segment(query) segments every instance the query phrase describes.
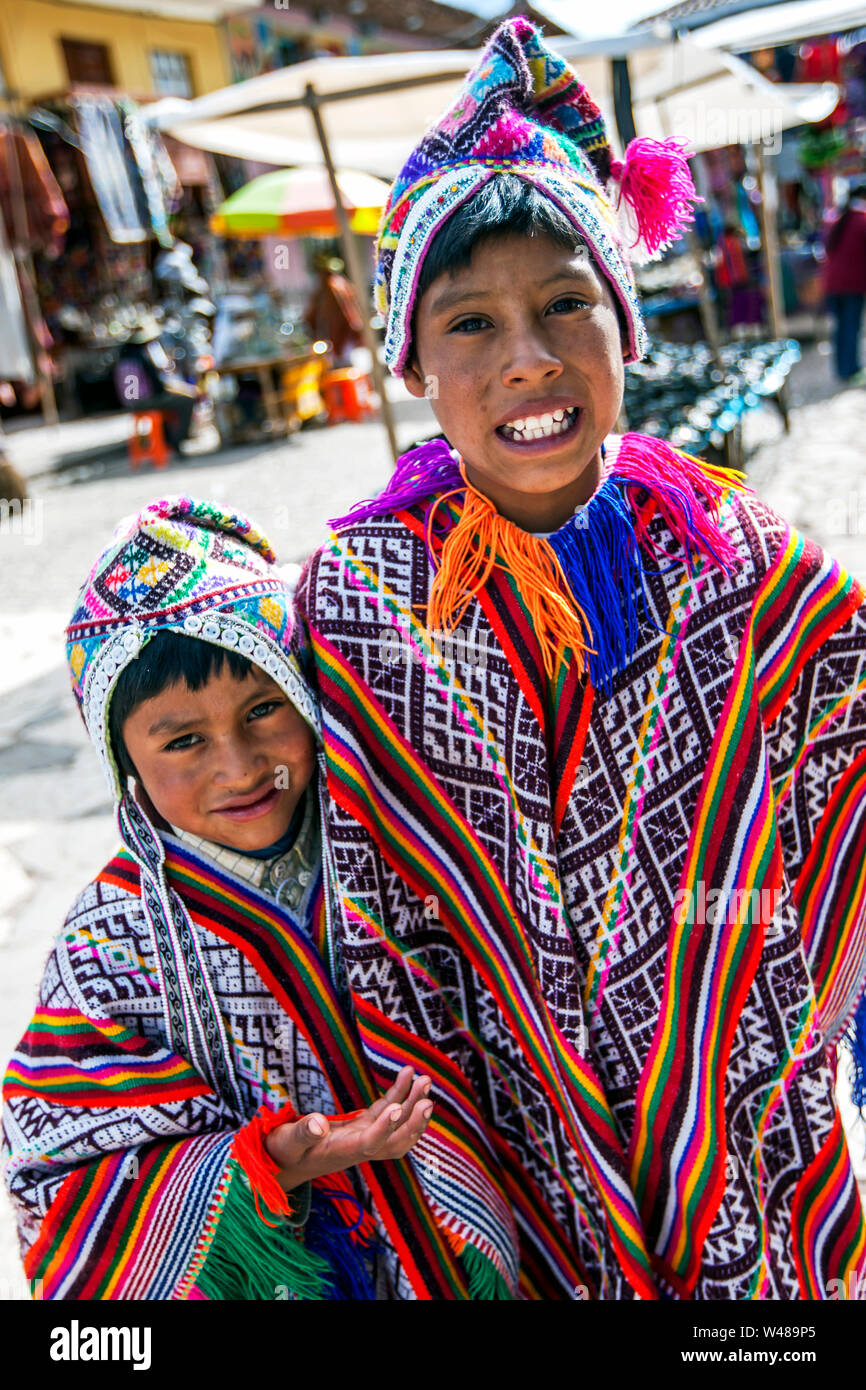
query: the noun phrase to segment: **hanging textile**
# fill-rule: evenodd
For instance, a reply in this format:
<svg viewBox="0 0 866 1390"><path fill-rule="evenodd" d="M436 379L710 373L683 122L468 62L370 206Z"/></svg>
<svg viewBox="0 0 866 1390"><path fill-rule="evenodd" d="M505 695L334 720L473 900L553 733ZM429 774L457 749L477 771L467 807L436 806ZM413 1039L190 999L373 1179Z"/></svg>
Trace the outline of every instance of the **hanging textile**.
<svg viewBox="0 0 866 1390"><path fill-rule="evenodd" d="M0 218L0 380L32 383L35 379L34 365L30 349L23 304L15 260L8 245L2 218Z"/></svg>
<svg viewBox="0 0 866 1390"><path fill-rule="evenodd" d="M111 240L120 243L146 241L148 234L129 171L121 116L113 102L88 95L75 98L73 102L82 149L91 185Z"/></svg>
<svg viewBox="0 0 866 1390"><path fill-rule="evenodd" d="M173 238L168 225L169 205L173 205L180 197L181 189L176 173L158 137L148 130L136 103L123 97L116 103L122 121L123 131L134 159L134 172L140 180L151 228L162 246L172 246Z"/></svg>
<svg viewBox="0 0 866 1390"><path fill-rule="evenodd" d="M42 145L33 130L0 128L0 203L8 244L16 244L20 227L22 240L31 248L58 254L70 221L69 212L61 190L48 164ZM20 189L21 204L17 212L14 201L15 192Z"/></svg>

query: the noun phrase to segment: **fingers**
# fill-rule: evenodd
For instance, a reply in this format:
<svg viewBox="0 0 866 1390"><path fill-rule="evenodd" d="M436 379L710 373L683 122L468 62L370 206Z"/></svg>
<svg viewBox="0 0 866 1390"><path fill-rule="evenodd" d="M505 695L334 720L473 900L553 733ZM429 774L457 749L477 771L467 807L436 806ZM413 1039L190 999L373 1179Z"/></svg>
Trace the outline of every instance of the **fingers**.
<svg viewBox="0 0 866 1390"><path fill-rule="evenodd" d="M410 1092L414 1069L410 1064L402 1067L395 1081L382 1097L370 1106L368 1112L371 1118L376 1119L386 1110L389 1105L395 1103L400 1104Z"/></svg>
<svg viewBox="0 0 866 1390"><path fill-rule="evenodd" d="M427 1128L433 1113L433 1102L424 1097L415 1106L407 1118L392 1134L387 1146L387 1151L380 1156L391 1158L401 1158L410 1151Z"/></svg>
<svg viewBox="0 0 866 1390"><path fill-rule="evenodd" d="M389 1103L388 1112L392 1120L392 1127L396 1129L408 1121L418 1103L429 1095L432 1083L430 1076L422 1075L412 1079L406 1097L398 1104L393 1102Z"/></svg>
<svg viewBox="0 0 866 1390"><path fill-rule="evenodd" d="M297 1125L301 1133L300 1137L306 1140L306 1146L309 1147L321 1141L328 1134L330 1126L328 1118L316 1111L301 1118Z"/></svg>

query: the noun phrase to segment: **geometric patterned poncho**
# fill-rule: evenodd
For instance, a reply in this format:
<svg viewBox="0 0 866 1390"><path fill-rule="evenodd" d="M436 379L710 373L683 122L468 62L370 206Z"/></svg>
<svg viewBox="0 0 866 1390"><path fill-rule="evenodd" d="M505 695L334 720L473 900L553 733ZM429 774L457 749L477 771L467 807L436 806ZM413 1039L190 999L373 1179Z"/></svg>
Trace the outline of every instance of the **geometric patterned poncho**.
<svg viewBox="0 0 866 1390"><path fill-rule="evenodd" d="M555 532L550 543L585 607L612 621L611 574L619 594L621 651L581 677L572 659L548 678L525 600L507 567L494 567L447 640L424 625L434 568L466 502L445 441L405 455L387 492L342 520L305 568L296 597L315 651L327 769L326 865L333 879L334 937L367 1065L381 1088L408 1059L433 1076L434 1118L409 1157L431 1212L478 1289L530 1299L822 1299L865 1287L866 1228L833 1088L836 1045L846 1038L855 1056L855 1091L863 1104L866 958L866 596L861 586L743 486L645 436L629 435L581 516L582 551ZM633 612L629 591L639 530L642 598ZM439 1286L415 1284L418 1297L452 1297ZM430 500L448 493L430 527Z"/></svg>
<svg viewBox="0 0 866 1390"><path fill-rule="evenodd" d="M322 876L317 869L297 908L277 904L232 871L166 833L163 838L167 882L188 912L193 931L183 954L187 968L197 973L220 1024L207 1059L220 1079L209 1082L190 1061L190 1048L174 1050L168 1038L160 962L140 894L140 870L128 851L118 854L76 900L46 964L36 1011L8 1066L4 1086L4 1140L9 1153L6 1180L15 1210L26 1274L38 1298L65 1300L412 1298L396 1249L416 1222L413 1174L398 1164L380 1164L313 1183L308 1216L293 1223L270 1207L259 1164L249 1164L250 1142L241 1150L239 1136L258 1139L257 1111L339 1114L369 1103L373 1095L366 1069L317 948L323 921ZM363 1243L340 1231L359 1220L359 1202L369 1213ZM375 1267L364 1257L375 1220Z"/></svg>

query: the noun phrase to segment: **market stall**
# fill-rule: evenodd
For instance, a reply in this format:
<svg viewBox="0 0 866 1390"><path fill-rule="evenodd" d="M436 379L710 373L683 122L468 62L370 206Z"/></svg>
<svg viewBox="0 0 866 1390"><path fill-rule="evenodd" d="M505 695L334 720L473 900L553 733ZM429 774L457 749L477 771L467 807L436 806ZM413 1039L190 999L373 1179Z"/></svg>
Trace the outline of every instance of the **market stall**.
<svg viewBox="0 0 866 1390"><path fill-rule="evenodd" d="M87 92L48 101L27 112L29 130L36 135L67 210L68 226L56 243L40 245L34 258L39 301L50 333L61 402L71 414L79 407L84 413L118 406L111 375L118 347L154 300L153 262L156 251L173 243L168 219L179 193L177 178L161 142L142 121L138 106L127 98Z"/></svg>
<svg viewBox="0 0 866 1390"><path fill-rule="evenodd" d="M343 417L347 394L355 393L358 418L373 405L372 389L366 373L353 367L344 352L360 331L360 309L351 287L336 270L342 264L323 258L321 278L305 320L315 339L309 352L299 358L297 346L304 336L304 322L283 325L282 341L253 364L246 354L239 362L226 359L217 342L218 416L222 435L252 425L251 410L257 379L261 421L266 430L292 429L310 419L335 413ZM278 170L255 178L224 201L211 218L212 231L225 238L252 239L267 237L331 239L340 231L334 197L327 172L320 166ZM388 194L388 184L362 171L338 170L335 175L351 236L374 235Z"/></svg>
<svg viewBox="0 0 866 1390"><path fill-rule="evenodd" d="M143 121L141 107L123 94L79 88L27 107L20 104L0 118L0 202L5 238L0 238L0 270L7 327L4 340L15 348L0 365L0 382L19 372L11 406L29 408L30 396L41 397L47 417L56 397L66 416L118 409L121 405L114 377L118 356L151 310L156 310L167 349L179 371L195 383L198 359L207 348L210 288L195 264L195 248L177 239L171 219L182 208L185 225L195 229L196 198L187 198L161 136ZM199 151L187 150L187 177L199 187L213 160ZM24 332L13 332L17 298L22 300ZM183 253L177 265L168 265L175 251ZM205 207L212 190L209 184L206 197L196 196ZM35 368L41 380L31 386ZM20 293L12 293L16 277Z"/></svg>
<svg viewBox="0 0 866 1390"><path fill-rule="evenodd" d="M234 443L261 437L291 434L306 421L325 417L325 406L318 388L329 361L326 342L312 342L302 323L286 317L275 293L263 290L248 293L234 292L220 297L212 341L214 367L207 386L214 404L216 425L223 442Z"/></svg>

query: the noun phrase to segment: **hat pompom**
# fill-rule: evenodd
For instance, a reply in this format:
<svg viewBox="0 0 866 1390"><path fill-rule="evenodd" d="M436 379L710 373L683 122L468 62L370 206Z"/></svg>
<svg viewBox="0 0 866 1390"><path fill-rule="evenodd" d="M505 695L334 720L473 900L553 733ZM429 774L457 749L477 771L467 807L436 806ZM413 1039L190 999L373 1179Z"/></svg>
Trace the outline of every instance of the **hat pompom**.
<svg viewBox="0 0 866 1390"><path fill-rule="evenodd" d="M685 152L687 142L673 137L660 141L639 136L626 147L624 161L611 161L611 180L618 188L617 211L624 200L633 215L637 235L629 250L643 249L652 257L680 236L688 223L694 220L693 205L704 200L697 194Z"/></svg>

